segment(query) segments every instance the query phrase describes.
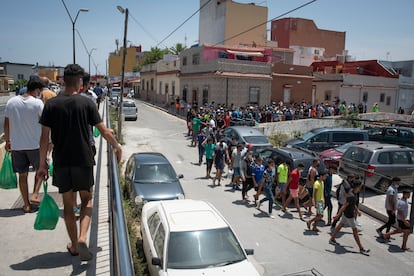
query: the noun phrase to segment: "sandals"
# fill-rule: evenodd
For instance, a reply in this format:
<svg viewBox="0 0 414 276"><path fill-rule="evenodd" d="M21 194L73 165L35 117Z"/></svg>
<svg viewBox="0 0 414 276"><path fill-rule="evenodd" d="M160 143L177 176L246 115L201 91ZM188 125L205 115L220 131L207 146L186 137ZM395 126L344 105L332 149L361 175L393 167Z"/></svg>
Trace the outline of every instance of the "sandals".
<svg viewBox="0 0 414 276"><path fill-rule="evenodd" d="M402 250L409 252L413 252L414 251L410 248L402 248Z"/></svg>
<svg viewBox="0 0 414 276"><path fill-rule="evenodd" d="M93 258L93 254L89 251L88 247L85 242L81 242L77 243L77 251L79 252L79 256L81 261L89 261Z"/></svg>
<svg viewBox="0 0 414 276"><path fill-rule="evenodd" d="M80 254L77 252L73 252L71 249L71 244L70 242L67 246L67 250L71 255L72 256L77 256Z"/></svg>

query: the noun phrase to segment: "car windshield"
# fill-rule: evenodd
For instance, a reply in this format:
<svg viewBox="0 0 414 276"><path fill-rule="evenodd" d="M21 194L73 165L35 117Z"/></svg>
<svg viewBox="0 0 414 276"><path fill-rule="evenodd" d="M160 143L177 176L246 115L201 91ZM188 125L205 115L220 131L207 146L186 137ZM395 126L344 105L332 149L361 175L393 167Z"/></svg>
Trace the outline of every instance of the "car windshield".
<svg viewBox="0 0 414 276"><path fill-rule="evenodd" d="M315 133L311 131L309 132L308 132L297 138L303 139L302 140L306 141L313 137L314 135L315 137Z"/></svg>
<svg viewBox="0 0 414 276"><path fill-rule="evenodd" d="M243 137L246 143L253 144L265 144L269 143L269 142L265 136L245 136Z"/></svg>
<svg viewBox="0 0 414 276"><path fill-rule="evenodd" d="M146 183L156 183L169 182L176 179L177 177L171 165L167 164L137 164L135 171L135 181Z"/></svg>
<svg viewBox="0 0 414 276"><path fill-rule="evenodd" d="M135 107L135 103L133 102L123 102L123 106L126 107Z"/></svg>
<svg viewBox="0 0 414 276"><path fill-rule="evenodd" d="M196 231L180 232L171 232L168 247L168 253L167 268L174 269L198 269L202 268L223 266L235 263L240 262L246 259L242 249L236 238L230 228L226 228Z"/></svg>
<svg viewBox="0 0 414 276"><path fill-rule="evenodd" d="M351 145L352 147L352 143L348 143L344 144L340 146L335 148L335 150L341 153L344 153Z"/></svg>

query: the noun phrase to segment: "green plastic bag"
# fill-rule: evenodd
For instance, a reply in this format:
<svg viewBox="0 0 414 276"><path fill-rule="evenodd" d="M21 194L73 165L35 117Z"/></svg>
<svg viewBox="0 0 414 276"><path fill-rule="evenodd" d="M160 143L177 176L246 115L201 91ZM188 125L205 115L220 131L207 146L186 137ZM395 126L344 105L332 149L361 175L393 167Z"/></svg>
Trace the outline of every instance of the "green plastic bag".
<svg viewBox="0 0 414 276"><path fill-rule="evenodd" d="M49 171L49 176L53 176L53 163L54 162L50 163L48 173Z"/></svg>
<svg viewBox="0 0 414 276"><path fill-rule="evenodd" d="M17 178L16 174L13 170L12 165L11 155L10 152L6 152L4 156L3 162L2 166L0 170L0 188L5 189L13 189L17 188Z"/></svg>
<svg viewBox="0 0 414 276"><path fill-rule="evenodd" d="M100 134L99 129L95 127L94 128L93 134L95 138L99 136Z"/></svg>
<svg viewBox="0 0 414 276"><path fill-rule="evenodd" d="M44 196L42 200L35 220L34 227L35 230L53 230L56 226L59 218L60 212L59 208L55 201L47 192L47 182L43 182L44 192Z"/></svg>

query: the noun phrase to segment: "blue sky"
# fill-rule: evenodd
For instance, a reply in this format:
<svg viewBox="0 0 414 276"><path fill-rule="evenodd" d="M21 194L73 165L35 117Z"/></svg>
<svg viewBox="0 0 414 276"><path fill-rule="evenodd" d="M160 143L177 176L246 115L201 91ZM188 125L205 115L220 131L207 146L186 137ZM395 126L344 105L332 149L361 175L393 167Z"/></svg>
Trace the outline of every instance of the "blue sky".
<svg viewBox="0 0 414 276"><path fill-rule="evenodd" d="M300 17L314 20L319 28L323 29L346 32L346 48L355 59L414 60L414 17L412 13L414 9L414 0L318 0L309 5L284 17ZM124 0L120 1L108 0L64 0L73 18L79 9L87 8L90 12L80 14L75 24L88 49L97 48L91 55L97 66L96 68L91 60L91 72L105 73L108 54L116 49L115 39L119 39L120 45L123 41L124 16L116 8L117 4L129 9L130 17L128 23L128 44L142 45L144 51L156 45L195 12L199 9L199 0ZM42 65L51 65L64 66L72 62L72 24L61 0L1 0L0 23L1 29L0 52L1 61L24 63L38 63ZM194 44L198 38L198 13L158 47L170 47L178 43L184 43L187 36L187 46ZM254 2L268 7L268 20L277 17L284 13L310 1L306 0L269 0L265 1L239 0L240 4ZM88 70L88 55L77 33L76 34L76 62Z"/></svg>

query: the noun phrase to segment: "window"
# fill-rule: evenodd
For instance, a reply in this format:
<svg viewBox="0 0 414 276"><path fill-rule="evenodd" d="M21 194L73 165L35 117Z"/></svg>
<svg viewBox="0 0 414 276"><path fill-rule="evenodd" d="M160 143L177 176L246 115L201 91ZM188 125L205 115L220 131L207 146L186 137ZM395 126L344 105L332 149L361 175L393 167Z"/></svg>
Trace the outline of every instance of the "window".
<svg viewBox="0 0 414 276"><path fill-rule="evenodd" d="M353 141L361 141L365 140L364 137L365 136L361 133L343 132L333 132L332 137L332 142L336 143L337 142L341 142L341 143L345 142L345 143Z"/></svg>
<svg viewBox="0 0 414 276"><path fill-rule="evenodd" d="M362 98L363 102L367 102L368 100L368 92L364 91L366 92L363 92L363 100Z"/></svg>
<svg viewBox="0 0 414 276"><path fill-rule="evenodd" d="M17 77L18 80L23 80L24 79L24 75L22 74L18 74Z"/></svg>
<svg viewBox="0 0 414 276"><path fill-rule="evenodd" d="M167 82L165 85L165 94L168 95L169 91L169 86Z"/></svg>
<svg viewBox="0 0 414 276"><path fill-rule="evenodd" d="M403 151L395 151L390 153L394 164L410 164L409 155L408 157L407 152Z"/></svg>
<svg viewBox="0 0 414 276"><path fill-rule="evenodd" d="M154 80L155 79L151 78L151 91L155 90L154 89Z"/></svg>
<svg viewBox="0 0 414 276"><path fill-rule="evenodd" d="M381 93L380 96L380 102L384 102L385 98L385 93Z"/></svg>
<svg viewBox="0 0 414 276"><path fill-rule="evenodd" d="M331 101L332 95L332 91L328 90L326 91L325 92L325 98L324 96L325 100L326 101Z"/></svg>
<svg viewBox="0 0 414 276"><path fill-rule="evenodd" d="M249 92L249 103L253 104L257 104L259 103L260 89L259 87L250 87Z"/></svg>
<svg viewBox="0 0 414 276"><path fill-rule="evenodd" d="M157 232L155 236L154 243L154 247L158 257L161 261L162 263L163 258L164 246L165 236L165 232L164 228L162 224L160 224Z"/></svg>
<svg viewBox="0 0 414 276"><path fill-rule="evenodd" d="M143 78L141 84L141 89L144 90L145 90L145 81Z"/></svg>
<svg viewBox="0 0 414 276"><path fill-rule="evenodd" d="M203 89L203 93L202 104L204 105L208 103L208 96L209 90L209 86L204 86Z"/></svg>
<svg viewBox="0 0 414 276"><path fill-rule="evenodd" d="M199 54L195 54L193 55L192 64L195 65L196 65L200 63L200 56Z"/></svg>
<svg viewBox="0 0 414 276"><path fill-rule="evenodd" d="M158 94L162 94L162 81L160 81L159 84L159 90Z"/></svg>
<svg viewBox="0 0 414 276"><path fill-rule="evenodd" d="M185 66L187 65L187 58L185 55L182 60L182 65Z"/></svg>
<svg viewBox="0 0 414 276"><path fill-rule="evenodd" d="M388 164L392 163L390 161L389 153L387 152L383 152L379 154L378 159L378 163L383 164Z"/></svg>
<svg viewBox="0 0 414 276"><path fill-rule="evenodd" d="M183 91L182 96L183 100L187 102L187 95L188 87L186 86L184 86L183 90L182 93Z"/></svg>
<svg viewBox="0 0 414 276"><path fill-rule="evenodd" d="M310 141L311 143L328 142L329 138L329 133L325 132L327 133L321 133L317 135L314 136Z"/></svg>
<svg viewBox="0 0 414 276"><path fill-rule="evenodd" d="M160 219L158 214L157 212L150 216L150 218L148 220L148 225L151 237L153 239L159 224L160 224Z"/></svg>
<svg viewBox="0 0 414 276"><path fill-rule="evenodd" d="M172 81L172 94L174 97L175 93L175 81Z"/></svg>
<svg viewBox="0 0 414 276"><path fill-rule="evenodd" d="M319 55L319 49L315 49L314 52L315 55Z"/></svg>
<svg viewBox="0 0 414 276"><path fill-rule="evenodd" d="M386 105L390 105L391 103L391 98L392 97L388 96L386 98Z"/></svg>

